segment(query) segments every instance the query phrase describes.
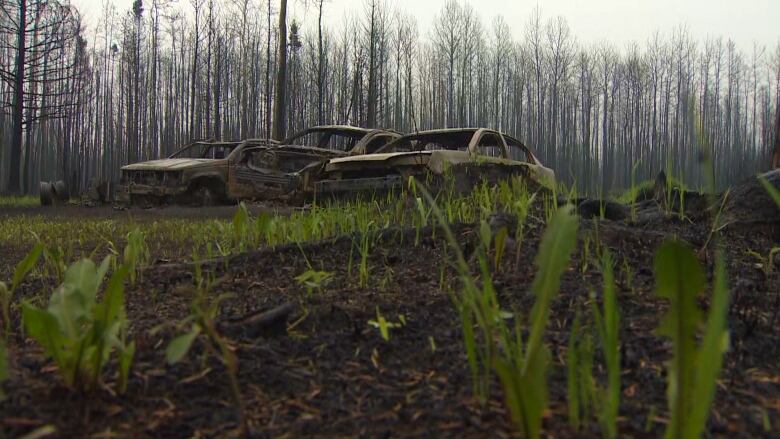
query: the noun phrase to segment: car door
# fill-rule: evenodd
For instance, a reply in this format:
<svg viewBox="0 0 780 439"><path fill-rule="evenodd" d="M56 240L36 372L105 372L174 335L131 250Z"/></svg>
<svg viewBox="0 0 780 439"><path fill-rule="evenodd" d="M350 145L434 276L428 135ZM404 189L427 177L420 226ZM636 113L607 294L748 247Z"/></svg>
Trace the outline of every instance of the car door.
<svg viewBox="0 0 780 439"><path fill-rule="evenodd" d="M472 140L470 147L472 158L470 165L471 169L469 173L475 185L482 181L486 181L490 184L497 184L499 181L507 179L514 171L508 160L507 147L504 138L500 133L490 130L480 130L475 135L475 139Z"/></svg>
<svg viewBox="0 0 780 439"><path fill-rule="evenodd" d="M294 175L279 170L279 163L281 150L273 147L262 146L244 149L236 160L230 167L231 177L230 188L231 196L235 198L270 199L278 197L288 193L296 187L297 181Z"/></svg>
<svg viewBox="0 0 780 439"><path fill-rule="evenodd" d="M400 137L400 135L390 132L377 132L367 135L350 153L350 155L355 155L372 154L394 140Z"/></svg>
<svg viewBox="0 0 780 439"><path fill-rule="evenodd" d="M509 136L503 136L507 147L508 156L514 168L513 174L520 175L545 187L549 188L553 188L555 184L555 175L553 171L543 166L528 148L521 142Z"/></svg>

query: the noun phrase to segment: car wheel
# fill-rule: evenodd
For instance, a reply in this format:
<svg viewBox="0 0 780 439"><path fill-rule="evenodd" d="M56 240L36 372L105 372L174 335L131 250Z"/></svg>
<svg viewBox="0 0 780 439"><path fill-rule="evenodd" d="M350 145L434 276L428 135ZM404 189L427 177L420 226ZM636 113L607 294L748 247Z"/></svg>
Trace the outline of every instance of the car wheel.
<svg viewBox="0 0 780 439"><path fill-rule="evenodd" d="M208 207L213 206L217 204L217 196L214 191L210 188L206 186L202 186L197 189L193 192L195 204L202 207Z"/></svg>

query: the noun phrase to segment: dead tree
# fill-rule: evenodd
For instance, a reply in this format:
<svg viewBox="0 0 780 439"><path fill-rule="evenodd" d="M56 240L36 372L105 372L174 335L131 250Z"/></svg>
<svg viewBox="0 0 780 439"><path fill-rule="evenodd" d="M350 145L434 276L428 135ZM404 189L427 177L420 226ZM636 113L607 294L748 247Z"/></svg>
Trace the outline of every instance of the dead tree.
<svg viewBox="0 0 780 439"><path fill-rule="evenodd" d="M779 100L775 114L776 113L774 148L772 163L772 168L776 169L780 168L780 102Z"/></svg>
<svg viewBox="0 0 780 439"><path fill-rule="evenodd" d="M287 57L287 27L286 23L287 7L287 0L280 0L279 23L279 31L278 62L276 85L274 105L273 131L272 137L277 140L283 140L286 134L286 122L285 118L286 108Z"/></svg>
<svg viewBox="0 0 780 439"><path fill-rule="evenodd" d="M20 193L25 191L21 170L29 174L30 150L24 156L24 165L22 160L25 138L30 139L30 131L33 125L40 120L64 117L78 103L77 99L69 100L56 99L69 83L80 77L83 58L73 55L81 36L81 24L79 15L72 7L54 0L16 0L0 2L0 8L5 16L0 27L0 41L4 42L3 49L13 54L14 60L13 65L0 64L0 78L13 93L3 95L3 111L11 114L11 142L9 193ZM77 96L80 90L73 90Z"/></svg>

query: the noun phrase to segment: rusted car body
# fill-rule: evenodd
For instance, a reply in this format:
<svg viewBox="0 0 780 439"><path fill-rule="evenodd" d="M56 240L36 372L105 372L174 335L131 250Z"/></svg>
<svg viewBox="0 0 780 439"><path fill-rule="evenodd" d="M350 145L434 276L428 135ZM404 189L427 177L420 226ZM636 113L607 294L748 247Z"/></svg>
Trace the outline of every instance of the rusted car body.
<svg viewBox="0 0 780 439"><path fill-rule="evenodd" d="M117 200L122 203L145 204L174 203L184 203L215 204L229 197L227 189L230 164L235 162L244 149L255 147L269 147L274 144L264 139L254 139L241 142L196 141L184 147L166 159L155 160L128 165L121 168L120 184L117 193Z"/></svg>
<svg viewBox="0 0 780 439"><path fill-rule="evenodd" d="M283 200L302 199L324 163L331 159L371 153L385 146L390 142L400 137L400 133L379 129L368 129L351 126L336 125L313 127L297 133L274 148L260 147L245 149L235 165L230 167L230 192L234 198L278 199Z"/></svg>
<svg viewBox="0 0 780 439"><path fill-rule="evenodd" d="M118 191L118 202L141 204L174 203L208 205L242 199L285 199L297 194L308 173L304 172L308 167L320 165L328 159L356 154L365 154L386 145L390 141L401 136L397 133L346 126L319 126L302 131L281 142L276 142L263 139L252 139L241 142L223 142L199 141L186 146L167 159L157 160L128 165L121 169L121 179Z"/></svg>
<svg viewBox="0 0 780 439"><path fill-rule="evenodd" d="M401 187L412 176L424 181L439 180L449 171L454 178L455 190L468 191L481 181L494 183L512 176L521 176L527 181L530 187L553 188L555 184L555 173L550 169L545 167L523 143L512 137L493 130L480 128L436 130L421 132L404 136L378 150L375 154L331 159L325 166L313 188L317 194L341 195L360 192L385 191Z"/></svg>

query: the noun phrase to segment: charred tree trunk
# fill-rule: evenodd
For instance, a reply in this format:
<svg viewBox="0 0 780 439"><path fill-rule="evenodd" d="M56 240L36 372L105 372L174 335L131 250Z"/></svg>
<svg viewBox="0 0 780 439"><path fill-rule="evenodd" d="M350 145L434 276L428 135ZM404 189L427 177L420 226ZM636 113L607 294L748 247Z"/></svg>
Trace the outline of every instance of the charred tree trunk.
<svg viewBox="0 0 780 439"><path fill-rule="evenodd" d="M16 194L21 192L20 182L21 178L20 174L23 137L24 86L25 66L26 61L25 57L26 53L26 8L27 4L26 0L20 0L19 7L16 56L13 89L13 101L11 151L10 164L10 171L9 192Z"/></svg>
<svg viewBox="0 0 780 439"><path fill-rule="evenodd" d="M286 22L287 0L280 0L279 23L279 44L278 65L275 96L274 107L273 131L272 136L274 140L283 140L286 134L286 122L285 117L286 101L287 63L287 31Z"/></svg>
<svg viewBox="0 0 780 439"><path fill-rule="evenodd" d="M778 102L776 113L775 131L774 148L772 163L773 170L774 169L780 168L780 102Z"/></svg>

